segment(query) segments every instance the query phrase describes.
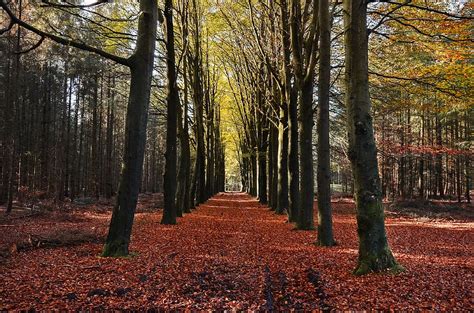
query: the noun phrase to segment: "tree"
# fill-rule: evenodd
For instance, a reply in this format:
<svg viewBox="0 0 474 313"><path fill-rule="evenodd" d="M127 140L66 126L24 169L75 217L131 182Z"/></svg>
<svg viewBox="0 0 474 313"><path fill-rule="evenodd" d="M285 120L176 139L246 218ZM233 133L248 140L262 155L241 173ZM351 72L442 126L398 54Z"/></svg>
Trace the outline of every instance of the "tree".
<svg viewBox="0 0 474 313"><path fill-rule="evenodd" d="M283 0L280 5L281 9L281 41L283 45L282 84L283 84L282 97L282 105L286 105L288 109L288 159L289 201L288 206L290 222L297 222L299 217L300 205L300 194L299 190L300 176L299 162L298 143L299 139L298 126L298 89L292 81L294 76L291 66L291 48L290 27L287 1Z"/></svg>
<svg viewBox="0 0 474 313"><path fill-rule="evenodd" d="M330 57L331 44L330 39L330 28L329 7L328 0L319 0L319 7L320 45L319 67L318 120L318 148L317 153L318 157L317 176L318 200L318 234L317 243L322 246L331 246L335 244L332 227L331 196L331 190L330 185L331 179L330 156L329 131L329 112L330 90L330 74L331 70Z"/></svg>
<svg viewBox="0 0 474 313"><path fill-rule="evenodd" d="M176 167L177 153L176 149L177 137L177 113L180 105L176 71L173 21L173 0L165 0L165 5L164 12L166 23L166 41L168 88L167 105L167 126L166 149L166 159L164 179L164 209L161 224L176 224L176 215L177 215L175 198L176 194Z"/></svg>
<svg viewBox="0 0 474 313"><path fill-rule="evenodd" d="M297 224L297 228L303 230L309 230L314 229L313 214L314 192L313 151L312 131L313 125L313 101L314 73L317 60L316 53L319 36L319 32L316 31L318 22L317 21L318 16L317 5L313 5L312 11L307 10L311 1L305 2L304 11L299 0L291 0L290 23L291 32L292 62L295 75L295 80L299 98L299 106L298 127L300 135L299 142L299 162L301 178L300 179L300 209ZM305 27L308 22L308 32L304 31Z"/></svg>
<svg viewBox="0 0 474 313"><path fill-rule="evenodd" d="M385 227L381 188L377 160L377 153L373 130L368 80L368 42L367 19L367 3L363 0L344 0L345 38L345 64L346 102L348 118L349 157L351 161L354 181L355 196L359 242L359 250L358 263L354 273L358 275L386 270L398 270L402 269L397 263L389 247Z"/></svg>
<svg viewBox="0 0 474 313"><path fill-rule="evenodd" d="M0 4L11 20L11 25L16 24L44 38L48 38L60 44L72 46L76 48L94 53L130 68L131 76L129 99L127 110L125 136L124 158L116 204L114 208L108 234L102 256L121 256L128 255L128 248L142 174L142 169L146 136L146 130L154 57L157 17L157 5L155 0L140 0L140 7L141 13L138 26L138 36L134 53L128 59L118 56L88 45L45 32L19 19L10 9L6 1L2 0Z"/></svg>
<svg viewBox="0 0 474 313"><path fill-rule="evenodd" d="M181 16L181 29L183 45L184 49L182 58L183 62L183 81L184 85L183 98L183 103L182 107L179 107L178 122L178 134L180 142L180 155L178 175L177 197L177 211L183 213L190 213L190 198L191 194L190 185L190 169L191 165L190 152L189 131L188 112L189 91L188 82L188 61L187 57L188 37L188 0L182 1Z"/></svg>
<svg viewBox="0 0 474 313"><path fill-rule="evenodd" d="M121 175L117 197L117 202L114 208L107 238L102 255L107 256L123 256L129 253L128 249L133 223L134 215L138 198L138 194L142 173L148 109L150 98L151 81L153 69L157 19L157 3L153 0L140 0L140 6L141 14L138 27L138 36L135 51L129 59L131 76L129 102L127 110L127 122L125 132L124 164Z"/></svg>

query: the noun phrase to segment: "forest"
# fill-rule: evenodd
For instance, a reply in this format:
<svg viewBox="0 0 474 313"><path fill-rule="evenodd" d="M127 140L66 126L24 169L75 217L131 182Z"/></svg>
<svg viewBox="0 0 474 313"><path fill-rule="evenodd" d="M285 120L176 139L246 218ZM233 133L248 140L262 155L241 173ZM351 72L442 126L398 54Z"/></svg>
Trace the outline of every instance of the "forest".
<svg viewBox="0 0 474 313"><path fill-rule="evenodd" d="M473 179L474 71L473 2L464 0L79 0L0 0L0 311L87 310L338 311L345 310L474 311L474 232Z"/></svg>

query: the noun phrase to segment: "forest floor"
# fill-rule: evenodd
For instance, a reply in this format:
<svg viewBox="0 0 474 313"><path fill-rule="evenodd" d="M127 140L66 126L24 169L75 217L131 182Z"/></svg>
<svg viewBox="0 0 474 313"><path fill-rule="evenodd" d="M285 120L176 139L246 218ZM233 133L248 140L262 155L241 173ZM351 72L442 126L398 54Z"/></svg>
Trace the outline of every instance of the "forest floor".
<svg viewBox="0 0 474 313"><path fill-rule="evenodd" d="M292 225L286 223L286 216L276 215L247 195L239 193L219 194L180 220L177 226L160 225L161 212L155 208L158 200L155 195L141 195L139 211L136 216L131 246L132 257L115 259L99 257L110 216L110 203L69 207L49 212L16 210L8 217L0 216L0 252L4 253L0 267L0 310L57 309L118 309L122 308L283 310L288 309L369 309L474 310L474 221L469 218L421 217L394 212L389 214L386 222L389 241L397 259L407 270L399 275L375 274L357 277L350 274L357 261L357 237L353 202L342 199L334 202L334 230L338 246L330 248L315 247L315 231L294 231Z"/></svg>

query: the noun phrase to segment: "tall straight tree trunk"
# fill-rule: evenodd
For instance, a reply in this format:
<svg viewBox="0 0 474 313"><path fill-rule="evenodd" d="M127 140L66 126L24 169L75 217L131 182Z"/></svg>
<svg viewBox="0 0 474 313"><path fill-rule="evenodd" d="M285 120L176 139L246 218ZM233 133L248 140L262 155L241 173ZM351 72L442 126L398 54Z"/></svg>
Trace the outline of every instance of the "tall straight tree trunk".
<svg viewBox="0 0 474 313"><path fill-rule="evenodd" d="M140 9L141 13L138 25L138 37L134 54L129 58L131 74L130 91L126 119L124 157L116 204L113 211L108 234L102 255L108 257L124 256L129 254L129 245L142 173L146 135L147 117L150 98L152 74L153 70L157 20L157 2L153 0L140 0Z"/></svg>
<svg viewBox="0 0 474 313"><path fill-rule="evenodd" d="M191 176L191 163L189 131L188 113L188 87L186 75L188 70L185 70L184 80L185 82L185 95L184 99L185 101L183 113L183 141L182 146L184 147L182 152L183 154L183 170L185 171L184 176L184 182L185 190L183 194L183 205L182 209L184 213L191 213L190 200L191 194L190 190Z"/></svg>
<svg viewBox="0 0 474 313"><path fill-rule="evenodd" d="M107 115L106 145L106 182L105 195L108 199L112 197L113 193L113 152L114 140L113 136L114 132L114 125L115 119L114 115L115 89L115 75L111 80L109 79L108 93L110 93L108 98Z"/></svg>
<svg viewBox="0 0 474 313"><path fill-rule="evenodd" d="M316 63L316 53L318 45L319 32L317 31L318 5L314 4L310 14L307 5L311 2L306 2L304 10L301 7L301 2L298 0L291 0L290 21L292 56L292 61L295 79L295 85L298 91L299 99L299 106L298 127L300 134L299 143L300 161L299 159L300 173L300 198L298 219L297 222L297 229L306 230L314 229L313 213L314 191L313 154L312 130L313 124L313 89L314 71ZM302 35L307 32L307 36Z"/></svg>
<svg viewBox="0 0 474 313"><path fill-rule="evenodd" d="M276 214L284 214L287 212L289 203L288 198L288 132L287 128L288 112L287 104L283 101L280 105L280 112L278 130L278 148L277 165L278 169L277 186L277 201Z"/></svg>
<svg viewBox="0 0 474 313"><path fill-rule="evenodd" d="M278 204L278 146L279 148L278 137L279 131L277 127L273 126L271 130L272 133L271 138L272 142L271 147L272 147L270 152L272 155L272 161L270 165L272 168L272 183L270 184L272 204L271 209L274 211L276 211Z"/></svg>
<svg viewBox="0 0 474 313"><path fill-rule="evenodd" d="M204 126L204 100L202 76L203 75L202 66L202 53L200 37L200 25L198 13L199 8L196 0L193 0L193 20L195 32L194 37L194 52L195 54L193 60L193 92L195 109L196 135L196 171L194 177L196 181L196 186L195 193L196 199L195 204L200 204L206 201L206 191L205 187L206 183L206 160L205 149Z"/></svg>
<svg viewBox="0 0 474 313"><path fill-rule="evenodd" d="M212 129L213 119L213 109L211 108L210 97L211 97L209 89L209 73L207 70L206 81L206 87L203 89L206 90L205 102L206 130L205 134L206 150L205 154L206 158L206 176L205 183L206 181L205 190L206 200L211 197L212 193L212 181L214 177L213 170L213 156L214 152L213 139L213 133Z"/></svg>
<svg viewBox="0 0 474 313"><path fill-rule="evenodd" d="M206 202L206 196L205 183L206 179L205 174L206 174L205 169L205 151L204 134L203 115L202 100L201 103L196 103L197 111L196 122L197 132L196 130L197 136L196 161L196 171L195 175L196 183L196 204L200 204ZM194 91L200 94L200 91Z"/></svg>
<svg viewBox="0 0 474 313"><path fill-rule="evenodd" d="M461 200L462 194L461 173L461 155L456 155L455 157L456 173L456 191L458 203L461 203L462 199ZM460 138L459 133L459 123L460 125L458 114L457 112L455 118L454 124L455 122L455 136L456 142L459 142Z"/></svg>
<svg viewBox="0 0 474 313"><path fill-rule="evenodd" d="M290 29L288 11L288 5L286 0L281 0L281 22L283 50L283 69L284 93L282 98L284 99L288 106L288 134L289 132L288 165L289 195L288 211L289 215L289 222L296 222L298 217L299 209L299 178L298 141L298 102L297 104L298 93L297 89L292 84L292 77L290 65L291 63L290 57L291 52Z"/></svg>
<svg viewBox="0 0 474 313"><path fill-rule="evenodd" d="M66 128L66 123L69 123L68 116L68 111L69 105L68 99L70 102L70 97L68 98L68 72L69 54L65 62L62 99L61 114L61 129L60 146L58 149L58 156L59 166L57 184L57 199L60 201L64 201L67 172L67 162L66 160L68 152L68 139L67 135L69 134ZM69 87L69 95L71 94L71 90Z"/></svg>
<svg viewBox="0 0 474 313"><path fill-rule="evenodd" d="M265 149L261 149L258 153L258 194L259 202L265 205L268 201L267 192L267 164L266 153Z"/></svg>
<svg viewBox="0 0 474 313"><path fill-rule="evenodd" d="M6 61L6 72L4 82L4 101L1 105L1 110L5 113L1 115L3 125L0 129L2 129L2 141L8 145L10 145L10 122L13 117L12 111L13 107L10 102L12 97L12 84L13 80L11 77L12 71L12 54L8 54L10 55ZM8 190L10 174L9 173L10 168L9 164L10 164L11 149L7 149L5 148L0 151L2 155L2 162L0 162L0 165L2 177L0 192L0 204L7 203L8 197Z"/></svg>
<svg viewBox="0 0 474 313"><path fill-rule="evenodd" d="M359 250L358 263L354 273L358 275L386 270L400 270L401 268L396 262L388 244L385 228L380 180L378 172L377 153L373 130L368 81L368 43L367 20L367 2L363 0L344 0L345 38L345 64L346 102L348 117L349 157L351 161L355 188L355 198L357 213L357 222L359 241Z"/></svg>
<svg viewBox="0 0 474 313"><path fill-rule="evenodd" d="M7 107L12 107L6 112L9 123L7 133L9 133L8 143L9 151L9 158L6 167L8 167L7 174L8 181L6 186L7 192L7 199L6 214L12 213L13 205L13 200L15 192L15 186L18 176L18 148L19 144L18 139L19 126L17 122L20 104L19 101L20 95L19 91L21 64L21 55L16 53L13 65L15 71L13 78L12 85L9 89L11 92L10 103L7 104ZM16 52L21 50L21 28L18 27L16 37L15 48ZM21 20L23 10L22 5L22 0L19 0L18 5L19 16Z"/></svg>
<svg viewBox="0 0 474 313"><path fill-rule="evenodd" d="M267 179L268 185L268 204L271 210L273 207L273 184L275 183L273 177L273 161L274 163L272 149L273 151L273 127L271 124L269 127L269 143L267 146L267 161L268 159L267 165L268 181Z"/></svg>
<svg viewBox="0 0 474 313"><path fill-rule="evenodd" d="M258 161L258 196L260 203L265 204L268 202L267 179L267 158L268 134L268 130L261 130L259 138ZM268 127L267 125L262 127Z"/></svg>
<svg viewBox="0 0 474 313"><path fill-rule="evenodd" d="M221 120L220 106L217 102L215 110L216 114L215 116L214 131L215 143L216 147L215 158L214 172L216 176L214 180L214 188L213 186L214 193L216 193L224 191L222 185L223 187L223 181L225 178L225 173L224 156L222 140L220 128Z"/></svg>
<svg viewBox="0 0 474 313"><path fill-rule="evenodd" d="M466 201L467 203L471 203L471 198L470 194L472 181L471 180L471 176L472 174L470 158L471 158L470 154L466 151L465 158L465 195ZM467 112L465 114L465 138L464 138L466 142L470 142L472 139L471 130L470 132L471 127L470 118L473 116Z"/></svg>
<svg viewBox="0 0 474 313"><path fill-rule="evenodd" d="M178 117L179 133L180 145L181 149L178 174L177 201L177 210L183 213L190 213L189 199L190 197L190 169L191 165L190 156L189 131L187 111L188 111L188 95L187 72L187 61L184 57L183 69L184 91L183 108Z"/></svg>
<svg viewBox="0 0 474 313"><path fill-rule="evenodd" d="M63 181L64 185L63 189L64 191L64 196L70 197L70 192L71 184L70 186L71 168L70 164L71 142L71 121L72 117L71 113L72 107L72 93L74 82L74 76L70 77L67 108L66 121L65 150L64 177Z"/></svg>
<svg viewBox="0 0 474 313"><path fill-rule="evenodd" d="M73 123L74 127L73 133L71 154L71 189L69 197L72 201L76 196L79 188L78 179L79 173L77 164L79 163L78 158L78 133L79 115L81 94L80 89L81 79L79 78L77 82L77 94L76 98L74 112L74 119Z"/></svg>
<svg viewBox="0 0 474 313"><path fill-rule="evenodd" d="M442 198L444 197L444 193L443 170L443 157L441 153L437 153L436 158L436 187L439 195L441 199ZM440 118L440 111L436 112L436 143L438 147L441 147L443 143L442 138L442 126Z"/></svg>
<svg viewBox="0 0 474 313"><path fill-rule="evenodd" d="M319 76L319 94L318 117L318 140L317 153L318 157L317 176L318 200L318 232L317 243L322 246L331 246L335 244L333 233L332 224L331 195L330 184L331 180L330 157L329 130L329 107L330 75L331 68L330 61L330 51L331 47L330 36L330 30L329 7L328 0L319 0L319 7L320 41Z"/></svg>
<svg viewBox="0 0 474 313"><path fill-rule="evenodd" d="M258 187L258 198L260 203L265 204L268 202L267 184L267 156L266 152L268 144L268 121L266 121L266 116L261 112L265 112L265 106L264 91L257 90L256 95L256 102L259 108L256 112L256 126L258 146L257 149ZM260 67L259 73L258 84L264 85L263 63Z"/></svg>
<svg viewBox="0 0 474 313"><path fill-rule="evenodd" d="M424 163L425 155L423 154L422 153L419 162L418 170L419 180L419 190L418 194L420 199L423 199L425 196L425 185L424 172L425 168ZM424 146L425 128L425 112L422 112L421 119L421 145Z"/></svg>
<svg viewBox="0 0 474 313"><path fill-rule="evenodd" d="M176 224L176 218L177 214L175 198L176 194L176 174L177 153L176 149L177 137L177 112L180 105L175 61L174 40L173 17L173 0L165 0L165 7L164 12L166 23L166 27L167 71L168 85L167 108L167 127L165 163L164 184L164 209L161 224Z"/></svg>
<svg viewBox="0 0 474 313"><path fill-rule="evenodd" d="M250 194L255 197L257 196L258 176L257 178L258 173L257 164L258 164L257 159L257 155L258 153L257 148L251 150L250 162L251 174Z"/></svg>
<svg viewBox="0 0 474 313"><path fill-rule="evenodd" d="M92 130L92 159L91 161L92 165L91 170L92 168L92 185L91 192L95 198L99 199L99 178L98 171L99 167L98 136L98 108L99 104L98 93L99 83L98 72L94 76L94 91L93 95Z"/></svg>
<svg viewBox="0 0 474 313"><path fill-rule="evenodd" d="M297 91L294 86L290 86L289 97L289 117L288 121L289 137L289 152L288 159L289 181L289 222L297 222L300 206L300 199L299 201L300 193L299 187L300 179L298 145L299 138L298 133L298 122Z"/></svg>
<svg viewBox="0 0 474 313"><path fill-rule="evenodd" d="M314 229L313 213L314 193L313 153L312 140L313 116L313 110L312 106L313 98L313 74L309 79L305 80L301 88L300 101L300 114L299 119L300 139L299 143L300 151L300 171L301 175L300 188L300 211L297 223L297 228L301 230L309 230Z"/></svg>
<svg viewBox="0 0 474 313"><path fill-rule="evenodd" d="M193 175L191 181L190 189L189 202L189 207L191 208L195 208L197 197L197 192L196 194L197 188L197 178L196 178L198 170L198 163L196 160L194 163Z"/></svg>

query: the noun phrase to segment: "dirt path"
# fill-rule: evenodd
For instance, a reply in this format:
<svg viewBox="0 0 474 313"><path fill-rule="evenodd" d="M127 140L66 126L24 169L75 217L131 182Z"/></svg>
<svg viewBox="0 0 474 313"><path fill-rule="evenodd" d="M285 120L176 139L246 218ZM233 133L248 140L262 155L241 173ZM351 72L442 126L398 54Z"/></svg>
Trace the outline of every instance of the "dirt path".
<svg viewBox="0 0 474 313"><path fill-rule="evenodd" d="M131 247L134 257L119 259L99 259L101 244L87 244L71 247L41 249L15 254L6 265L0 266L0 309L93 308L236 309L269 310L297 309L392 308L472 308L472 253L469 248L473 240L472 228L438 227L431 225L420 225L408 220L389 220L389 235L398 258L410 270L399 276L371 275L360 278L352 276L350 272L355 265L357 246L354 217L349 215L335 215L335 233L340 245L330 249L313 246L315 232L292 231L292 225L285 223L286 217L276 215L247 195L239 193L229 193L216 196L180 220L177 226L160 226L161 213L137 213ZM438 245L434 246L431 236L436 236Z"/></svg>

